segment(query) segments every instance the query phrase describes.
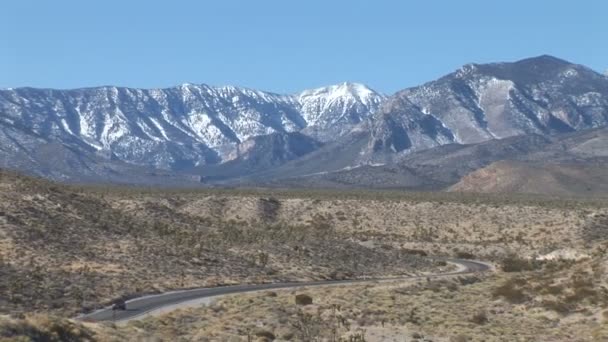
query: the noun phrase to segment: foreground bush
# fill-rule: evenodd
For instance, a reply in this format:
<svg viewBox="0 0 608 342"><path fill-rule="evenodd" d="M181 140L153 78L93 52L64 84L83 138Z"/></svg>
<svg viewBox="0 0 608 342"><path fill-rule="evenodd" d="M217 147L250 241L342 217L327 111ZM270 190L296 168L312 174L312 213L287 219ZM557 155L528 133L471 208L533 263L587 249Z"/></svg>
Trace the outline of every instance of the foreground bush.
<svg viewBox="0 0 608 342"><path fill-rule="evenodd" d="M510 255L503 259L501 263L501 269L505 272L515 272L530 271L538 269L541 267L540 263L534 260L526 259L520 257L515 255Z"/></svg>
<svg viewBox="0 0 608 342"><path fill-rule="evenodd" d="M81 325L70 321L69 320L46 316L34 316L24 319L14 320L6 318L0 318L0 341L32 341L51 342L94 341L93 335L92 331Z"/></svg>

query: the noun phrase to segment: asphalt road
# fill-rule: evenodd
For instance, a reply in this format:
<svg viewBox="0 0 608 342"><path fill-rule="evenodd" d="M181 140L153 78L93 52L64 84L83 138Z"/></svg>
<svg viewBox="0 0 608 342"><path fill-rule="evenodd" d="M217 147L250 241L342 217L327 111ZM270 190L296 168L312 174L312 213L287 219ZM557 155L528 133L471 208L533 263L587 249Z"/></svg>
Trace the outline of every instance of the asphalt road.
<svg viewBox="0 0 608 342"><path fill-rule="evenodd" d="M222 295L250 292L263 290L332 285L337 284L351 284L391 280L403 280L421 278L433 278L456 275L467 274L486 271L490 269L489 265L485 263L471 260L451 259L446 261L448 261L462 266L460 270L450 272L427 275L392 278L360 279L328 281L321 281L278 283L227 286L210 288L204 288L176 291L136 298L127 301L126 310L119 310L113 311L110 306L75 318L79 320L97 322L100 321L125 321L150 312L152 311L197 299Z"/></svg>

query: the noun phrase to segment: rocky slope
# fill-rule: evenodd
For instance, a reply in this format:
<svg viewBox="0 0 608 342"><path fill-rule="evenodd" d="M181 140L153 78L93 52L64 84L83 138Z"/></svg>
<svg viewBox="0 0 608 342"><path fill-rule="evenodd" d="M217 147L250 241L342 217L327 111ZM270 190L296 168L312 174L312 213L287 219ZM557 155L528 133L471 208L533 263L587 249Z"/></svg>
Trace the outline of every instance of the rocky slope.
<svg viewBox="0 0 608 342"><path fill-rule="evenodd" d="M234 178L265 171L281 165L289 161L297 159L319 148L323 144L316 140L299 132L293 132L291 133L274 133L267 135L253 137L238 145L237 149L232 156L230 160L224 163L195 168L189 171L190 174L198 174L203 176L205 182L211 182Z"/></svg>
<svg viewBox="0 0 608 342"><path fill-rule="evenodd" d="M369 88L361 84L351 83L343 83L343 84L310 90L304 91L298 95L298 101L301 105L301 111L305 120L308 124L303 132L325 142L329 141L333 141L351 131L353 127L371 116L383 102L385 98Z"/></svg>
<svg viewBox="0 0 608 342"><path fill-rule="evenodd" d="M423 182L425 188L452 184L467 173L502 158L529 153L552 136L606 126L608 115L608 78L585 67L547 56L542 56L512 63L470 64L451 74L421 86L403 90L385 100L374 116L358 125L350 132L312 153L265 173L262 178L290 178L312 175L316 178L334 177L342 170L363 182L362 186L381 183L383 179L392 179L383 186L395 186L393 173L415 168L423 173L415 179L429 178L429 173L442 173L437 182ZM364 181L352 168L369 165L360 169L369 171L388 170L388 174L383 172ZM450 158L456 162L448 164L454 169L435 168ZM596 142L600 151L607 144ZM349 187L359 184L344 180ZM436 147L435 152L425 152ZM387 165L382 167L373 166L379 164Z"/></svg>
<svg viewBox="0 0 608 342"><path fill-rule="evenodd" d="M454 184L464 175L502 159L516 159L552 142L552 136L608 126L608 78L588 68L547 55L508 63L470 64L437 80L385 97L363 85L347 83L305 91L294 95L281 95L248 89L187 84L173 88L149 90L109 87L68 90L31 89L27 88L0 90L0 166L15 168L58 179L94 180L131 182L129 177L142 172L157 178L196 179L199 175L220 183L247 184L313 176L323 181L344 171L350 176L331 180L352 186L392 187L405 183L416 188L440 188ZM588 142L598 154L605 150L606 144L602 139ZM567 153L556 147L555 156L568 159ZM374 172L383 169L381 173L362 177L359 171ZM140 182L149 183L149 179L134 177ZM435 165L450 166L454 169L439 168Z"/></svg>
<svg viewBox="0 0 608 342"><path fill-rule="evenodd" d="M594 129L548 136L533 134L491 140L474 144L450 144L411 153L403 156L393 163L377 165L365 165L328 172L311 172L310 168L298 173L296 164L299 160L290 162L276 169L274 177L267 177L263 174L251 183L262 183L272 186L289 186L335 188L351 188L355 187L378 188L401 188L415 190L444 190L459 191L540 193L559 195L600 195L608 193L608 128ZM323 148L307 155L304 159L309 158L322 152Z"/></svg>
<svg viewBox="0 0 608 342"><path fill-rule="evenodd" d="M558 195L579 195L584 196L605 195L608 191L608 172L606 172L606 163L591 165L572 164L566 163L561 164L508 161L504 160L493 163L488 166L475 171L467 175L448 189L449 191L499 193L524 193Z"/></svg>
<svg viewBox="0 0 608 342"><path fill-rule="evenodd" d="M59 143L87 156L98 155L136 165L160 169L178 170L195 166L213 164L228 160L237 154L240 144L253 137L276 133L286 133L306 130L311 135L323 140L341 135L375 111L384 96L362 85L345 83L338 85L306 91L295 95L282 95L242 88L186 84L169 89L135 89L115 87L104 87L68 90L37 89L27 88L0 90L0 129L7 160L18 153L33 155L20 141L37 141L36 146L49 142Z"/></svg>
<svg viewBox="0 0 608 342"><path fill-rule="evenodd" d="M403 90L388 99L377 113L371 132L371 137L365 153L370 160L390 160L398 153L405 153L451 143L468 144L526 134L548 135L605 126L608 122L608 78L584 66L574 64L549 56L541 56L511 63L469 64L446 76L418 87Z"/></svg>

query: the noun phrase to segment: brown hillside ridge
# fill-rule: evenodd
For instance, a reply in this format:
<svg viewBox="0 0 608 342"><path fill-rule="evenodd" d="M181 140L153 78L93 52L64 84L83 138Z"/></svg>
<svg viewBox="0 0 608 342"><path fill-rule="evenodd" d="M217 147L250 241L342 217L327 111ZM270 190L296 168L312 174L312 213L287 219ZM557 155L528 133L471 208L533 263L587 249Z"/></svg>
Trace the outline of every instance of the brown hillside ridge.
<svg viewBox="0 0 608 342"><path fill-rule="evenodd" d="M608 165L580 165L572 163L564 164L546 163L546 164L512 161L498 161L465 176L457 183L449 188L448 191L499 193L510 192L561 195L604 196L608 191Z"/></svg>
<svg viewBox="0 0 608 342"><path fill-rule="evenodd" d="M607 196L606 174L604 170L608 169L608 129L604 127L595 129L546 136L535 134L521 135L466 145L450 144L408 153L396 159L394 163L369 164L355 167L338 166L332 173L312 166L326 167L335 153L321 153L323 149L311 153L304 157L307 161L298 160L287 163L271 171L247 178L235 184L257 186L261 184L274 187L346 189L350 188L401 189L409 191L441 191L448 190L452 187L460 189L461 185L455 186L470 174L479 176L473 172L489 167L494 163L501 165L510 165L507 178L512 186L483 187L477 192L537 193L551 195L562 195ZM537 176L546 187L537 186L533 187L513 186L522 183L531 182ZM533 169L538 171L522 172L523 169ZM541 180L547 177L554 180ZM480 177L485 180L486 176Z"/></svg>

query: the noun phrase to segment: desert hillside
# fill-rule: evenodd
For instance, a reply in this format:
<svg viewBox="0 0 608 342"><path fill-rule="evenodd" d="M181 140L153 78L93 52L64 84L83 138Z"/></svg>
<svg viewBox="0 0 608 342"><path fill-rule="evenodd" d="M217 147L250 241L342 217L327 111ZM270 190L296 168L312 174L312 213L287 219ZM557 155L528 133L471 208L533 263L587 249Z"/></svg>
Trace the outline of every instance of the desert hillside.
<svg viewBox="0 0 608 342"><path fill-rule="evenodd" d="M182 321L193 323L179 328L183 337L228 340L253 334L260 321L239 320L243 302L221 301L218 307L196 309L213 311L178 311L158 321L118 328L69 322L65 318L107 304L112 300L173 289L226 284L318 279L344 279L373 276L382 277L444 270L446 264L424 256L475 258L498 264L499 274L469 280L455 279L441 285L418 285L397 291L369 285L374 296L361 303L351 288L311 292L316 301L334 303L351 311L343 314L348 325L335 330L344 334L375 328L379 334L448 333L430 330L433 320L402 322L395 317L412 313L391 308L386 300L405 293L417 294L408 305L424 308L422 317L431 317L431 306L424 301L437 301L431 293L447 294L444 314L454 327L460 324L453 307L470 300L480 303L499 300L496 311L515 312L511 297L523 292L526 307L539 307L532 299L540 289L516 279L565 279L559 297L547 297L540 309L562 316L583 308L596 316L602 297L603 277L592 284L580 284L573 276L578 272L597 272L598 257L608 237L608 206L603 199L456 193L421 193L390 191L250 190L182 190L69 186L3 171L0 176L0 307L5 317L0 319L0 336L40 336L60 330L78 340L121 340L133 338L171 338ZM305 341L300 320L307 318L320 336L327 336L333 327L319 323L332 307L318 306L318 311L301 310L288 304L290 293L281 291L279 298L258 303L260 297L247 297L258 309L247 317L266 317L266 330ZM494 323L491 331L521 321L512 317L485 313ZM191 316L213 316L213 324L202 329ZM485 321L477 306L469 306L467 315ZM274 321L274 307L282 309L287 320ZM578 319L573 331L590 327ZM572 260L554 265L552 259ZM471 330L459 329L464 335L471 336ZM575 306L574 298L585 299Z"/></svg>
<svg viewBox="0 0 608 342"><path fill-rule="evenodd" d="M33 309L54 312L75 312L90 309L117 297L184 287L282 280L329 279L402 274L433 267L427 260L418 258L415 254L451 256L466 252L480 258L496 260L511 253L527 256L546 253L562 248L585 250L589 243L582 236L607 211L601 200L573 200L538 197L504 197L438 193L289 191L271 190L149 190L133 188L79 187L62 185L2 171L0 179L0 257L2 268L3 311L7 312Z"/></svg>
<svg viewBox="0 0 608 342"><path fill-rule="evenodd" d="M273 198L259 197L254 200L256 217L246 222L223 217L220 198L209 203L219 206L202 216L206 208L191 206L195 198L214 197L203 193L164 193L152 191L69 187L2 171L0 178L0 310L4 313L42 311L70 315L95 308L113 299L179 288L240 283L258 283L283 280L334 279L397 275L434 268L433 263L414 255L403 253L397 248L379 248L361 243L332 226L326 216L317 215L304 222L278 221L275 217L281 202Z"/></svg>
<svg viewBox="0 0 608 342"><path fill-rule="evenodd" d="M489 193L530 193L569 196L569 195L588 196L605 196L608 190L608 172L603 164L598 165L588 164L571 164L537 163L510 161L500 161L468 174L447 190L452 191L478 192Z"/></svg>

